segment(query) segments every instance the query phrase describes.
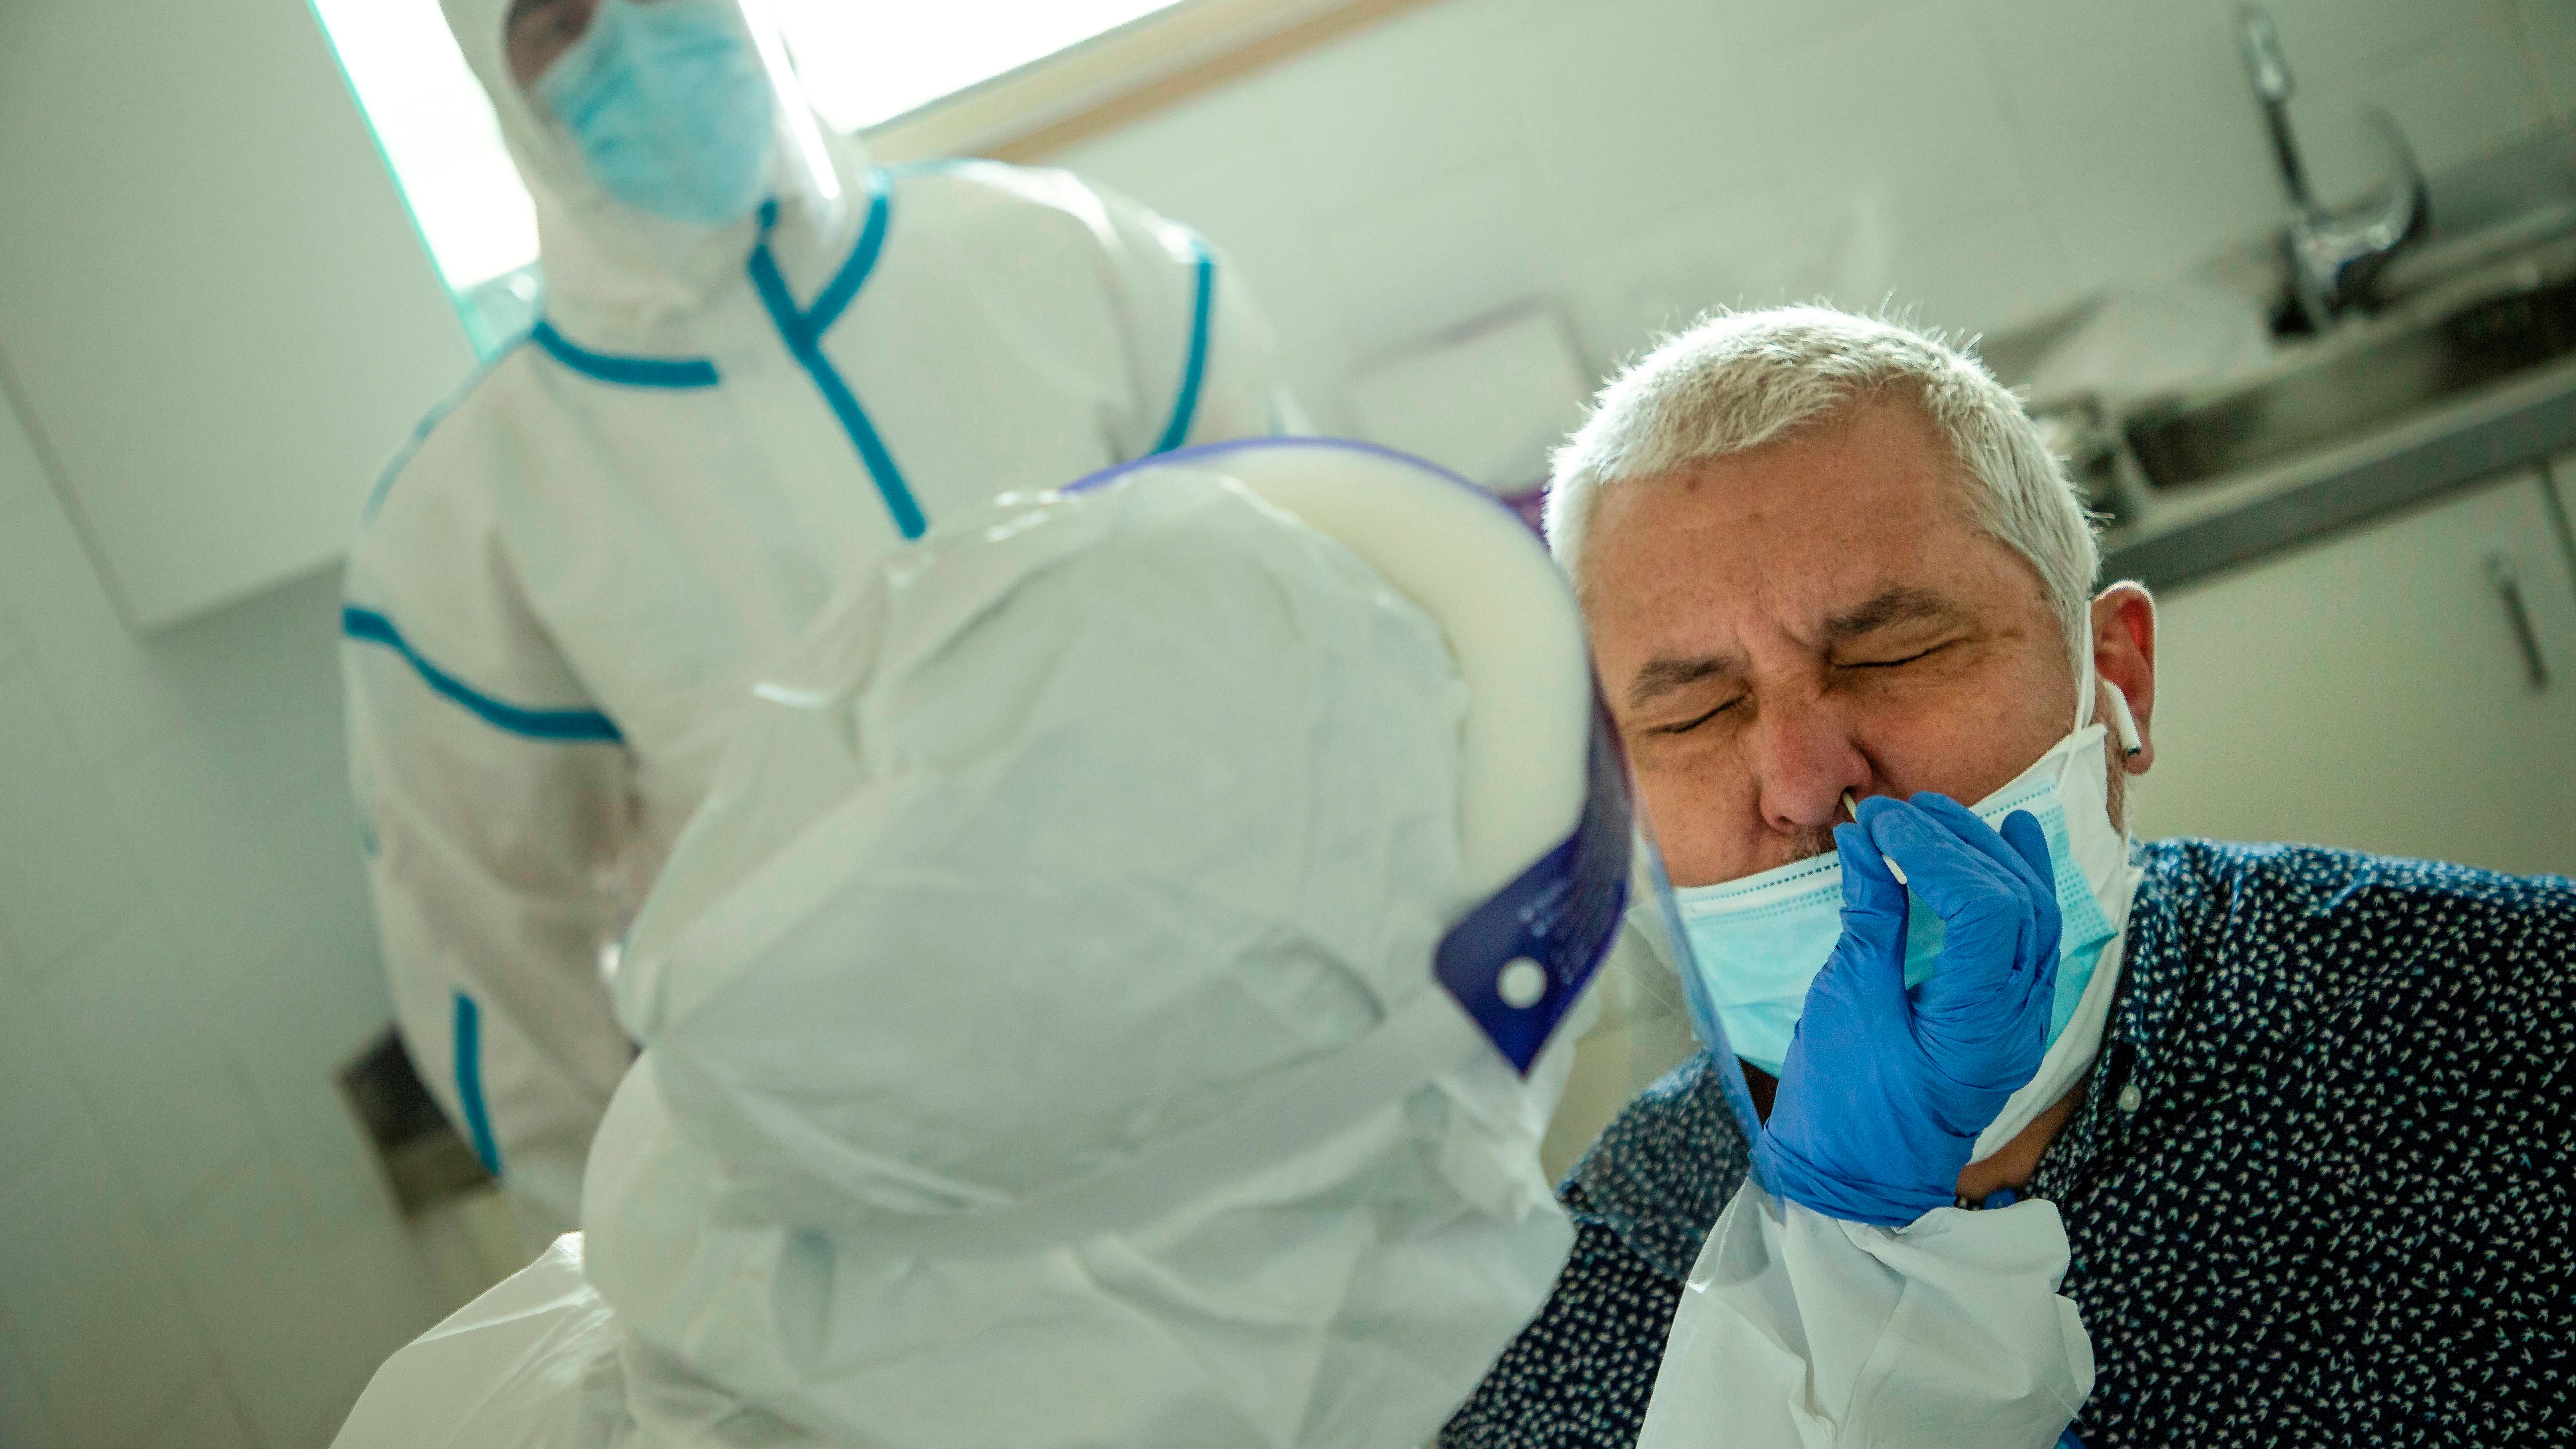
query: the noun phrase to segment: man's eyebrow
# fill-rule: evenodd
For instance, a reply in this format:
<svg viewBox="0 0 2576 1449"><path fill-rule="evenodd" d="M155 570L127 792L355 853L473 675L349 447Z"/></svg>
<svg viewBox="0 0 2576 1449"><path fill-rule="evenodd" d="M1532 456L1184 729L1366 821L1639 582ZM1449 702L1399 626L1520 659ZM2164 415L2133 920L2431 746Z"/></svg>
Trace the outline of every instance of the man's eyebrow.
<svg viewBox="0 0 2576 1449"><path fill-rule="evenodd" d="M1657 698L1708 678L1741 674L1742 663L1733 656L1714 655L1691 657L1658 657L1643 665L1632 678L1626 695L1631 708L1641 707Z"/></svg>
<svg viewBox="0 0 2576 1449"><path fill-rule="evenodd" d="M1824 632L1829 640L1849 640L1895 624L1942 620L1956 617L1960 612L1952 602L1938 593L1917 587L1897 586L1886 589L1857 607L1827 619Z"/></svg>

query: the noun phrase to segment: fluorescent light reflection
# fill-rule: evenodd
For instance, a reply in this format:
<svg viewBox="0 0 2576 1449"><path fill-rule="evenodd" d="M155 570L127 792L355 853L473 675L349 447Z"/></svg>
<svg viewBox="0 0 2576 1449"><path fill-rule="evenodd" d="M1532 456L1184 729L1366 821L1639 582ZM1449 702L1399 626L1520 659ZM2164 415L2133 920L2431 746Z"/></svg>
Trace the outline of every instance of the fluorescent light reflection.
<svg viewBox="0 0 2576 1449"><path fill-rule="evenodd" d="M508 157L490 108L445 25L437 0L313 0L446 284L458 295L534 261L538 246L533 209ZM854 3L850 0L765 0L787 39L808 93L828 123L845 132L863 130L1172 6L1173 0L945 0L937 4Z"/></svg>
<svg viewBox="0 0 2576 1449"><path fill-rule="evenodd" d="M853 4L846 0L768 0L797 56L810 95L830 123L844 132L862 130L1172 6L1171 0L944 0L937 4Z"/></svg>

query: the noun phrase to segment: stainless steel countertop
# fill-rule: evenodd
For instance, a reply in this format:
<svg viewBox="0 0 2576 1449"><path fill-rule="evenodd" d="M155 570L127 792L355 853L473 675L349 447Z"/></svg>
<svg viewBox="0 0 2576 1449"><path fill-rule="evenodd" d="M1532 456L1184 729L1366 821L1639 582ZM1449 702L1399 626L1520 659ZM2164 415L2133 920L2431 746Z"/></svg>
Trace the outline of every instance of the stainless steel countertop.
<svg viewBox="0 0 2576 1449"><path fill-rule="evenodd" d="M2576 359L2540 369L2390 428L2270 468L2162 494L2153 513L2104 535L2104 579L2135 579L2165 591L2576 448Z"/></svg>

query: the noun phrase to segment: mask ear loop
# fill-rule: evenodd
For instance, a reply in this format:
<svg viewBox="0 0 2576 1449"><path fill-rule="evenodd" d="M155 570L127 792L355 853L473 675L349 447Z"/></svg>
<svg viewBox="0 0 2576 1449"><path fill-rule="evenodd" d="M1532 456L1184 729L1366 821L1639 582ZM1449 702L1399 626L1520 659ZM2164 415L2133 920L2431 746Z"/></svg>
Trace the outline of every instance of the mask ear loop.
<svg viewBox="0 0 2576 1449"><path fill-rule="evenodd" d="M2088 609L2081 640L2078 698L2073 731L2080 732L2095 722L2094 698L2099 677Z"/></svg>

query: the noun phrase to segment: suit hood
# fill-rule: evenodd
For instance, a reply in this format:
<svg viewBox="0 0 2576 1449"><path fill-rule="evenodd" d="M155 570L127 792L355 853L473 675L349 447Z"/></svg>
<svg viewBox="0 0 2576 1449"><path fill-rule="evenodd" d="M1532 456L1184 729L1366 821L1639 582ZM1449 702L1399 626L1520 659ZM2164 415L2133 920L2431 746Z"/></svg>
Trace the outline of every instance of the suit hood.
<svg viewBox="0 0 2576 1449"><path fill-rule="evenodd" d="M506 28L512 0L442 0L442 10L469 66L491 101L501 134L535 206L549 318L592 345L676 351L691 347L686 325L724 288L741 284L745 259L760 239L762 222L753 216L714 230L648 215L614 199L591 178L571 137L513 78L506 53ZM826 126L792 76L772 69L783 142L773 153L773 169L787 170L779 158L792 157L812 177L808 185L775 187L781 207L775 234L793 275L797 257L838 257L856 233L851 198L863 195L868 159L863 146Z"/></svg>

